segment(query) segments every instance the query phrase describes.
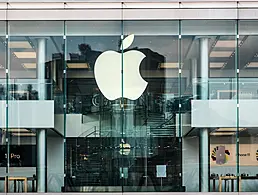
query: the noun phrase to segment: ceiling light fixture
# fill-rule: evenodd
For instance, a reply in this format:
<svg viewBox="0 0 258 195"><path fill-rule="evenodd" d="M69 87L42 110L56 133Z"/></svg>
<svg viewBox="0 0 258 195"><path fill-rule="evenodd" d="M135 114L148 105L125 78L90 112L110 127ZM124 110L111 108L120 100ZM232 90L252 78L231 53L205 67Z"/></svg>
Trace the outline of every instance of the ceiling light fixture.
<svg viewBox="0 0 258 195"><path fill-rule="evenodd" d="M215 45L214 47L225 48L235 48L236 46L236 41L234 40L218 40Z"/></svg>
<svg viewBox="0 0 258 195"><path fill-rule="evenodd" d="M222 131L223 132L230 132L235 131L233 132L237 131L237 129L238 128L219 128L215 130L217 131L216 132ZM239 128L238 130L240 131L246 130L246 128Z"/></svg>
<svg viewBox="0 0 258 195"><path fill-rule="evenodd" d="M258 68L258 62L251 62L247 64L246 67L249 68Z"/></svg>
<svg viewBox="0 0 258 195"><path fill-rule="evenodd" d="M225 133L221 132L211 132L210 135L217 136L222 136L233 135L237 134L234 132L229 132Z"/></svg>
<svg viewBox="0 0 258 195"><path fill-rule="evenodd" d="M27 133L30 132L26 129L22 129L16 128L18 129L9 128L11 129L7 128L9 129L2 129L5 131L9 130L7 131L9 132L22 133Z"/></svg>
<svg viewBox="0 0 258 195"><path fill-rule="evenodd" d="M23 63L23 67L29 69L36 69L36 63Z"/></svg>
<svg viewBox="0 0 258 195"><path fill-rule="evenodd" d="M36 52L13 52L16 57L19 58L36 58Z"/></svg>
<svg viewBox="0 0 258 195"><path fill-rule="evenodd" d="M8 43L8 47L11 48L27 48L25 49L29 48L33 48L32 47L29 42L25 41L11 41L9 42Z"/></svg>
<svg viewBox="0 0 258 195"><path fill-rule="evenodd" d="M179 63L177 62L171 62L169 63L161 63L159 64L159 68L164 69L168 68L169 69L174 69L179 68ZM181 68L183 65L183 63L181 63Z"/></svg>
<svg viewBox="0 0 258 195"><path fill-rule="evenodd" d="M224 66L224 62L210 62L210 68L222 68Z"/></svg>
<svg viewBox="0 0 258 195"><path fill-rule="evenodd" d="M88 63L67 63L67 67L71 69L88 69L89 67Z"/></svg>
<svg viewBox="0 0 258 195"><path fill-rule="evenodd" d="M230 57L231 56L233 52L231 51L213 51L210 53L210 57L216 57L214 58L219 57Z"/></svg>
<svg viewBox="0 0 258 195"><path fill-rule="evenodd" d="M31 133L12 133L13 136L34 136L37 134Z"/></svg>

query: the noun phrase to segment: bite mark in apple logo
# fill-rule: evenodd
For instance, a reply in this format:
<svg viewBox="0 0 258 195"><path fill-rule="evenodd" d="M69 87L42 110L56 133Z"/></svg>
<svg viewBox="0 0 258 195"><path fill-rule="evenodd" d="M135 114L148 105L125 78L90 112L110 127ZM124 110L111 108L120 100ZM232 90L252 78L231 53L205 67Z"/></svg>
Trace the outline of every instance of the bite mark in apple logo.
<svg viewBox="0 0 258 195"><path fill-rule="evenodd" d="M117 53L119 52L109 50L101 54L97 59L94 68L94 73L96 82L100 90L105 97L109 100L113 100L121 98L123 89L123 97L131 100L135 100L139 98L147 87L148 83L141 77L139 69L141 61L146 57L143 53L136 50L131 50L124 53ZM121 50L126 49L131 45L134 39L134 35L132 34L122 40ZM123 77L123 82L121 81Z"/></svg>

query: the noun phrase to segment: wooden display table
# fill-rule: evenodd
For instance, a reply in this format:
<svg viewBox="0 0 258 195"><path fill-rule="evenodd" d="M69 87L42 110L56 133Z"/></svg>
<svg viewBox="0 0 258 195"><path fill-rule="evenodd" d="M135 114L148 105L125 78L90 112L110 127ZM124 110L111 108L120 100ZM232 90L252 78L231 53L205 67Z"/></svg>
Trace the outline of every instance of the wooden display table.
<svg viewBox="0 0 258 195"><path fill-rule="evenodd" d="M7 181L7 177L5 177L5 191L7 194L7 190L9 187L9 181L14 181L14 191L16 191L16 181L23 181L24 191L25 192L27 192L27 177L18 177L10 176L12 177L8 177L8 183Z"/></svg>
<svg viewBox="0 0 258 195"><path fill-rule="evenodd" d="M229 180L233 181L238 179L238 177L236 176L219 176L219 192L222 192L222 181L225 180ZM241 177L239 177L239 193L241 190Z"/></svg>

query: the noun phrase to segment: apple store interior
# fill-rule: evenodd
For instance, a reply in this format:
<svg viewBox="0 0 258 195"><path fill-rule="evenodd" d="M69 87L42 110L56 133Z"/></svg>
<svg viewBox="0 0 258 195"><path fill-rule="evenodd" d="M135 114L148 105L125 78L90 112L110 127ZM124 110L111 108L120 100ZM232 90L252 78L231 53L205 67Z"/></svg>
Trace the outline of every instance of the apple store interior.
<svg viewBox="0 0 258 195"><path fill-rule="evenodd" d="M0 21L0 108L0 192L182 192L258 192L258 20L161 20L89 21Z"/></svg>

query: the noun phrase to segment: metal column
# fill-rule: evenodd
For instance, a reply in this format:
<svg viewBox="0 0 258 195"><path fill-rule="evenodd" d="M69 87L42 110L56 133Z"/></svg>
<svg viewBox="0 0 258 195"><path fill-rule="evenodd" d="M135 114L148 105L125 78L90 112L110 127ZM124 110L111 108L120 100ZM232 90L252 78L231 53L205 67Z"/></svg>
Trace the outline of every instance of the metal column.
<svg viewBox="0 0 258 195"><path fill-rule="evenodd" d="M46 39L44 38L40 38L36 41L38 41L37 56L37 69L38 93L38 99L41 100L45 100L46 98L46 92L45 71L46 53Z"/></svg>
<svg viewBox="0 0 258 195"><path fill-rule="evenodd" d="M37 192L46 192L46 184L47 162L47 158L46 151L47 153L46 138L46 129L37 129L37 167L36 171L37 179ZM45 100L46 98L46 94L45 69L46 43L46 39L44 38L40 38L36 41L38 41L37 54L37 76L38 84L37 88L38 90L38 96L39 100Z"/></svg>
<svg viewBox="0 0 258 195"><path fill-rule="evenodd" d="M192 88L193 99L196 99L197 97L197 82L198 84L197 76L198 78L197 73L197 59L191 59L191 69L190 76Z"/></svg>
<svg viewBox="0 0 258 195"><path fill-rule="evenodd" d="M46 130L44 129L38 129L37 132L37 170L36 174L37 176L37 192L46 192L46 158L46 148L47 150L46 141Z"/></svg>
<svg viewBox="0 0 258 195"><path fill-rule="evenodd" d="M208 98L208 87L209 69L209 50L208 45L209 41L208 38L201 38L199 42L200 46L200 62L199 73L201 85L199 93L200 93L199 95L200 99L205 100L209 99Z"/></svg>
<svg viewBox="0 0 258 195"><path fill-rule="evenodd" d="M209 147L210 149L209 142L209 129L207 128L202 128L201 130L200 128L199 145L199 168L200 172L199 173L200 182L199 184L201 193L202 192L209 192L209 167L209 159ZM200 48L200 67L199 65L200 87L198 93L200 99L203 100L207 100L209 96L208 93L208 89L209 67L209 49L208 45L209 41L208 38L204 37L206 38L200 38L199 42Z"/></svg>

